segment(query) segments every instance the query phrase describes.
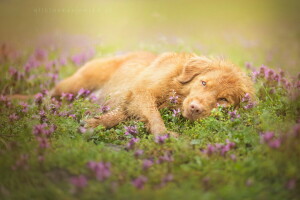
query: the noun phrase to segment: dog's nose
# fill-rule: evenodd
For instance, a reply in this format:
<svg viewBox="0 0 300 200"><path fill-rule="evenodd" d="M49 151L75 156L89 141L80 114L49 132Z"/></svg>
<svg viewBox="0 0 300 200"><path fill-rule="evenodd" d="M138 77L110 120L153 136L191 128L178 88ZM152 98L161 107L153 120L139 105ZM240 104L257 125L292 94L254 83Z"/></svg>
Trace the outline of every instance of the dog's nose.
<svg viewBox="0 0 300 200"><path fill-rule="evenodd" d="M201 114L203 111L204 110L202 106L193 102L190 104L190 109L191 113L196 114Z"/></svg>

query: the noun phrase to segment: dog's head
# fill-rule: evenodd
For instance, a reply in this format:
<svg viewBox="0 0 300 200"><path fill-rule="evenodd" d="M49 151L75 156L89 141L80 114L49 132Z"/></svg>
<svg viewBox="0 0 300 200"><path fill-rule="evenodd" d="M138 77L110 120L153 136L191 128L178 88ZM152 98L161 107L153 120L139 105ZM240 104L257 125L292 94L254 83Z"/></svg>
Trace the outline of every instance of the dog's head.
<svg viewBox="0 0 300 200"><path fill-rule="evenodd" d="M215 108L219 105L226 107L233 105L234 106L238 106L247 92L253 100L254 96L254 91L253 84L250 78L238 68L227 61L210 59L205 57L192 57L185 65L181 73L176 79L182 84L186 94L186 96L182 104L183 116L193 121L205 117L209 116L213 108Z"/></svg>

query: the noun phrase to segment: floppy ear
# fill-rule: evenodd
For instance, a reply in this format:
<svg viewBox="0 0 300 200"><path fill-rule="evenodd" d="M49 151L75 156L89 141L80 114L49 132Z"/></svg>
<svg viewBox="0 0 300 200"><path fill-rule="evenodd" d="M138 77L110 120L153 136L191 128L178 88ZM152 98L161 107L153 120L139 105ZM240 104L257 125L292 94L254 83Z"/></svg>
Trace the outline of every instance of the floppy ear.
<svg viewBox="0 0 300 200"><path fill-rule="evenodd" d="M183 84L186 83L190 82L195 76L206 71L209 71L210 65L212 61L206 57L202 56L198 56L192 58L185 64L181 73L177 78L178 81Z"/></svg>

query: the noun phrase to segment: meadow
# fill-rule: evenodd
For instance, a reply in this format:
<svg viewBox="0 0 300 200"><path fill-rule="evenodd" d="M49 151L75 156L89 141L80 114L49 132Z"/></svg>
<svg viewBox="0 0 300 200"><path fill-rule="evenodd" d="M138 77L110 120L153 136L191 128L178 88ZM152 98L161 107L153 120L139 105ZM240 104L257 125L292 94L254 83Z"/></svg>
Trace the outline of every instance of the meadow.
<svg viewBox="0 0 300 200"><path fill-rule="evenodd" d="M194 6L202 7L194 2L186 6L188 10L175 11L181 7L179 1L174 1L174 8L170 9L166 0L159 6L148 2L141 5L134 1L106 3L108 10L81 19L81 15L86 16L85 12L69 14L55 13L56 17L65 16L65 23L69 24L63 33L50 33L38 32L39 38L34 34L35 40L25 39L16 40L19 36L3 32L3 40L1 44L0 65L0 199L211 199L300 199L300 93L299 54L298 30L293 21L294 10L290 7L282 7L286 11L277 16L275 6L266 11L270 4L256 2L255 6L249 6L245 13L235 8L215 10L214 4L207 5L209 9L199 14ZM49 97L48 92L58 81L70 75L90 59L120 54L135 50L144 50L159 53L167 51L192 52L231 60L251 76L255 84L257 99L250 104L245 102L238 108L225 108L219 107L213 111L211 116L194 122L187 121L177 111L165 109L160 111L168 130L179 133L179 138L170 138L166 136L154 137L147 132L143 123L134 120L124 122L111 129L105 129L100 126L94 129L82 128L82 121L97 114L107 112L110 108L98 103L95 96L84 90L75 95L65 94L59 100ZM102 38L87 32L81 32L70 24L69 20L75 18L80 19L77 24L94 32L102 32ZM105 30L96 29L92 24L84 24L88 17L98 16ZM12 94L35 95L29 100L11 100L6 96ZM203 18L210 11L221 12L207 20ZM36 10L27 16L28 20L42 12ZM217 20L224 14L223 25ZM126 28L132 22L136 27L132 29ZM257 14L248 16L253 10ZM107 19L115 23L108 25ZM30 36L30 31L22 33ZM135 12L130 10L134 6ZM111 12L115 8L118 12Z"/></svg>

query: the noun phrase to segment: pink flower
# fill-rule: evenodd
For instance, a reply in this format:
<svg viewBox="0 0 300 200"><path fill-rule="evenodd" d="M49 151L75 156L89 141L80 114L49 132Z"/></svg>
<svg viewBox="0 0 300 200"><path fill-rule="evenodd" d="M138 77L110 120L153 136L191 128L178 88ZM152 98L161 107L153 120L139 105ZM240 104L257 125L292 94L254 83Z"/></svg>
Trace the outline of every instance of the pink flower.
<svg viewBox="0 0 300 200"><path fill-rule="evenodd" d="M174 160L172 155L171 152L168 152L164 153L164 155L159 157L157 161L158 164L161 164L165 162L173 162Z"/></svg>
<svg viewBox="0 0 300 200"><path fill-rule="evenodd" d="M268 142L269 147L273 148L274 149L278 149L281 145L281 139L277 138L279 139L275 139Z"/></svg>
<svg viewBox="0 0 300 200"><path fill-rule="evenodd" d="M169 137L169 136L167 133L166 135L162 135L162 136L159 135L155 137L155 142L159 144L164 144L166 139L170 138Z"/></svg>
<svg viewBox="0 0 300 200"><path fill-rule="evenodd" d="M87 132L87 129L84 127L80 126L78 129L79 132L83 134Z"/></svg>
<svg viewBox="0 0 300 200"><path fill-rule="evenodd" d="M126 148L128 150L133 149L135 145L139 140L138 138L133 138L127 143Z"/></svg>
<svg viewBox="0 0 300 200"><path fill-rule="evenodd" d="M173 111L173 112L172 116L175 117L179 115L180 115L181 111L178 107L177 111L176 109L171 110Z"/></svg>
<svg viewBox="0 0 300 200"><path fill-rule="evenodd" d="M50 147L50 145L48 139L43 137L36 137L36 139L39 143L39 147L42 149L46 149L46 148Z"/></svg>
<svg viewBox="0 0 300 200"><path fill-rule="evenodd" d="M111 173L110 168L111 167L110 163L98 162L91 161L87 163L87 167L93 171L97 179L97 180L102 181L103 181L110 177Z"/></svg>
<svg viewBox="0 0 300 200"><path fill-rule="evenodd" d="M108 106L101 106L101 112L103 113L107 113L110 109L110 107Z"/></svg>
<svg viewBox="0 0 300 200"><path fill-rule="evenodd" d="M43 123L44 124L39 124L34 126L33 129L33 134L36 136L47 136L47 137L51 136L52 133L56 130L56 126L54 125L52 125L48 126L47 124Z"/></svg>
<svg viewBox="0 0 300 200"><path fill-rule="evenodd" d="M35 54L35 58L40 61L43 61L47 59L48 57L48 52L46 50L42 49L36 49Z"/></svg>
<svg viewBox="0 0 300 200"><path fill-rule="evenodd" d="M124 127L126 131L125 134L126 135L131 135L135 136L139 133L138 132L137 126L126 126Z"/></svg>
<svg viewBox="0 0 300 200"><path fill-rule="evenodd" d="M74 99L74 95L70 93L63 93L62 92L61 99L65 99L69 101L72 101Z"/></svg>
<svg viewBox="0 0 300 200"><path fill-rule="evenodd" d="M242 97L242 102L246 102L250 101L250 94L248 93L247 92L243 98Z"/></svg>
<svg viewBox="0 0 300 200"><path fill-rule="evenodd" d="M35 103L40 105L41 104L42 104L44 96L42 93L37 93L34 98L35 98Z"/></svg>
<svg viewBox="0 0 300 200"><path fill-rule="evenodd" d="M83 88L82 88L78 91L77 98L80 97L86 97L90 94L90 90L87 90Z"/></svg>
<svg viewBox="0 0 300 200"><path fill-rule="evenodd" d="M244 107L246 110L249 109L253 108L255 105L255 103L251 102L250 102L245 106Z"/></svg>
<svg viewBox="0 0 300 200"><path fill-rule="evenodd" d="M228 114L229 114L231 118L231 122L232 121L237 118L240 118L240 114L237 114L237 110L235 110L231 112L229 110Z"/></svg>
<svg viewBox="0 0 300 200"><path fill-rule="evenodd" d="M274 135L274 132L267 131L266 133L265 131L265 133L261 135L262 139L262 142L269 142L272 138L273 140Z"/></svg>
<svg viewBox="0 0 300 200"><path fill-rule="evenodd" d="M235 154L231 154L230 156L231 160L234 160L232 161L236 162L237 158Z"/></svg>
<svg viewBox="0 0 300 200"><path fill-rule="evenodd" d="M144 159L143 162L142 166L143 170L147 170L149 168L153 165L153 161L149 159Z"/></svg>
<svg viewBox="0 0 300 200"><path fill-rule="evenodd" d="M19 119L19 116L18 116L14 113L10 115L9 114L9 118L10 122L11 122L15 121Z"/></svg>
<svg viewBox="0 0 300 200"><path fill-rule="evenodd" d="M22 112L24 113L28 112L28 104L25 102L21 102L18 104L22 106Z"/></svg>
<svg viewBox="0 0 300 200"><path fill-rule="evenodd" d="M141 156L142 154L143 156L144 151L140 149L139 149L135 151L134 154L135 158L137 158Z"/></svg>
<svg viewBox="0 0 300 200"><path fill-rule="evenodd" d="M133 180L132 182L133 186L134 186L138 189L142 189L147 181L148 180L147 177L143 176L139 176L139 177Z"/></svg>
<svg viewBox="0 0 300 200"><path fill-rule="evenodd" d="M177 104L178 102L178 100L179 96L171 96L170 98L169 96L170 103L173 104Z"/></svg>
<svg viewBox="0 0 300 200"><path fill-rule="evenodd" d="M70 183L76 187L77 188L83 188L87 186L88 182L87 178L83 175L79 175L81 176L72 177L70 180Z"/></svg>

